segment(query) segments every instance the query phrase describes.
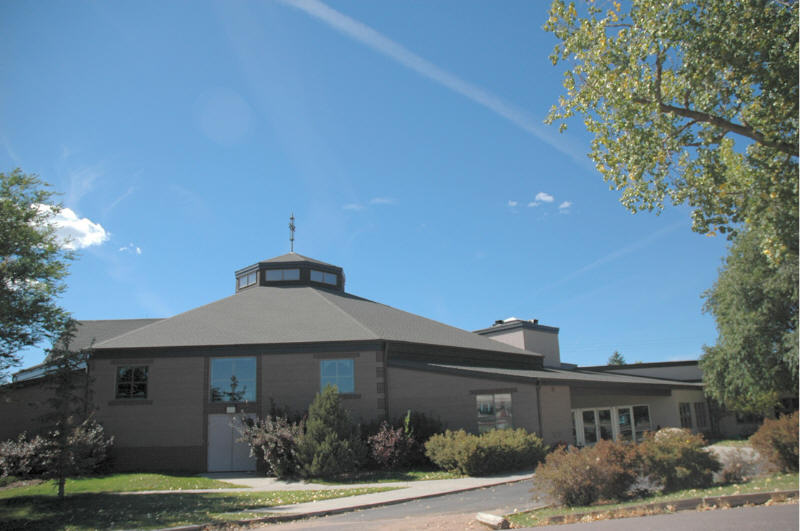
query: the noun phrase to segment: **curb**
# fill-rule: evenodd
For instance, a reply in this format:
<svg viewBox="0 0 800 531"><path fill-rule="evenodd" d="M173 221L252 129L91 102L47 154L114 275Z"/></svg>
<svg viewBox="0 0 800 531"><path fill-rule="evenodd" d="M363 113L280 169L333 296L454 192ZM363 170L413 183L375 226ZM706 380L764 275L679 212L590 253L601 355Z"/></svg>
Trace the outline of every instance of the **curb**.
<svg viewBox="0 0 800 531"><path fill-rule="evenodd" d="M771 500L776 499L784 500L798 497L798 490L785 490L781 491L741 494L721 496L712 496L686 499L669 502L659 502L632 506L621 509L602 511L595 511L565 515L554 516L547 519L545 525L564 523L567 518L578 521L589 516L623 514L630 511L645 510L666 510L673 512L688 510L694 510L700 507L736 507L748 504L761 505Z"/></svg>
<svg viewBox="0 0 800 531"><path fill-rule="evenodd" d="M231 525L238 525L242 526L258 524L278 523L345 513L384 506L394 505L422 499L427 499L503 485L529 481L531 477L526 478L468 487L442 492L437 492L421 495L395 499L333 509L282 515L272 515L254 519L238 520L230 520L223 522L211 522L200 524L176 527L161 528L154 531L209 531L217 529L223 529Z"/></svg>

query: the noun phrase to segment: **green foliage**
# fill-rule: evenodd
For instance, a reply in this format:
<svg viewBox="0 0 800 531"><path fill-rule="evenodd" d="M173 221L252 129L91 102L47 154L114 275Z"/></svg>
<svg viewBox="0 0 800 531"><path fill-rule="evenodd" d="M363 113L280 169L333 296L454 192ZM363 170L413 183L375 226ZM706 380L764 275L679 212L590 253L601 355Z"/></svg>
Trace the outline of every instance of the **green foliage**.
<svg viewBox="0 0 800 531"><path fill-rule="evenodd" d="M304 422L291 422L284 416L269 416L263 419L252 420L248 418L242 418L240 424L241 440L249 444L251 455L263 458L267 466L268 471L277 478L285 478L292 477L298 474L301 468L299 452L299 443L303 436Z"/></svg>
<svg viewBox="0 0 800 531"><path fill-rule="evenodd" d="M702 435L692 433L685 429L671 428L666 428L654 433L646 434L645 439L639 446L639 450L646 475L661 483L666 492L689 488L701 488L709 486L713 479L713 473L719 471L722 466L706 447L706 443Z"/></svg>
<svg viewBox="0 0 800 531"><path fill-rule="evenodd" d="M305 477L331 477L356 470L364 460L366 453L361 441L358 431L341 405L337 389L329 384L322 392L317 394L309 409L305 433L300 442L298 449L301 465L300 473Z"/></svg>
<svg viewBox="0 0 800 531"><path fill-rule="evenodd" d="M533 468L544 459L546 447L536 434L530 434L522 428L514 430L494 430L484 433L479 436L467 433L463 430L453 432L448 430L443 434L432 435L425 445L427 457L437 466L445 470L476 476Z"/></svg>
<svg viewBox="0 0 800 531"><path fill-rule="evenodd" d="M774 466L785 472L798 472L798 411L792 414L782 416L778 419L766 419L761 427L750 439L751 445Z"/></svg>
<svg viewBox="0 0 800 531"><path fill-rule="evenodd" d="M661 209L665 201L692 206L693 230L703 233L734 231L743 223L760 234L762 251L775 261L796 259L798 247L798 140L798 3L763 0L724 1L712 0L638 0L608 3L590 0L578 3L554 0L545 28L559 40L551 56L553 63L568 63L563 83L566 93L548 115L548 122L561 121L564 128L568 119L579 114L593 138L590 156L612 189L621 190L621 202L631 211Z"/></svg>
<svg viewBox="0 0 800 531"><path fill-rule="evenodd" d="M764 413L774 407L781 392L796 392L798 383L798 260L771 263L761 252L758 237L750 230L737 236L716 282L704 295L706 299L705 309L714 315L719 333L717 344L706 348L700 363L703 371L706 394L730 410L753 413Z"/></svg>
<svg viewBox="0 0 800 531"><path fill-rule="evenodd" d="M626 362L622 354L618 351L614 351L614 353L609 357L608 362L609 365L625 365Z"/></svg>
<svg viewBox="0 0 800 531"><path fill-rule="evenodd" d="M636 446L629 443L602 440L593 446L580 449L560 447L548 455L544 463L537 468L535 477L545 485L549 493L563 504L570 506L588 505L600 499L624 499L637 478L640 460Z"/></svg>
<svg viewBox="0 0 800 531"><path fill-rule="evenodd" d="M28 438L26 433L20 433L16 439L0 442L0 477L15 476L21 478L35 477L43 475L47 470L52 458L52 443L47 439L38 435L32 438Z"/></svg>
<svg viewBox="0 0 800 531"><path fill-rule="evenodd" d="M46 338L56 341L62 332L68 315L55 302L66 287L62 280L66 276L68 263L74 255L58 241L52 219L61 207L53 201L53 194L37 176L25 174L16 169L9 173L0 173L0 264L0 377L10 367L19 363L17 352Z"/></svg>

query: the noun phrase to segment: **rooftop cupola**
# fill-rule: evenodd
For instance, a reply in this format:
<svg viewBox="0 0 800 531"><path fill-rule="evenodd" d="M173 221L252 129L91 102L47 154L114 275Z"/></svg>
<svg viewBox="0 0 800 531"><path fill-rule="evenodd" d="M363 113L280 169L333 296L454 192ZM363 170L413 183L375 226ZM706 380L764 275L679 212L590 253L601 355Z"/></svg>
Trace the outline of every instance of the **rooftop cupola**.
<svg viewBox="0 0 800 531"><path fill-rule="evenodd" d="M286 254L263 261L241 269L235 272L237 292L257 286L308 286L326 288L344 292L345 276L342 268L291 252Z"/></svg>

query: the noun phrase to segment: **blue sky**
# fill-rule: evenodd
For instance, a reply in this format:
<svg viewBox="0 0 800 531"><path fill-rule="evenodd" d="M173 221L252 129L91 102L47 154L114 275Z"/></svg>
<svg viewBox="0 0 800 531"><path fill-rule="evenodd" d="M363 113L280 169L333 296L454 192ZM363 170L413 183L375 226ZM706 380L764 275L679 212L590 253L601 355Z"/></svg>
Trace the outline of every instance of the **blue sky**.
<svg viewBox="0 0 800 531"><path fill-rule="evenodd" d="M563 361L601 365L617 349L630 361L694 359L717 337L712 317L702 314L701 293L712 285L728 242L692 233L686 207L668 207L661 215L627 212L586 158L590 138L578 121L564 135L542 121L561 92L561 72L548 58L555 39L540 29L546 18L545 2L286 2L263 0L255 2L3 2L0 10L0 172L19 167L51 183L68 210L60 221L80 250L61 302L78 319L166 317L224 297L234 292L233 270L288 251L288 216L296 213L296 251L344 267L349 292L466 329L479 329L510 315L559 327ZM41 351L26 352L23 367L42 361Z"/></svg>

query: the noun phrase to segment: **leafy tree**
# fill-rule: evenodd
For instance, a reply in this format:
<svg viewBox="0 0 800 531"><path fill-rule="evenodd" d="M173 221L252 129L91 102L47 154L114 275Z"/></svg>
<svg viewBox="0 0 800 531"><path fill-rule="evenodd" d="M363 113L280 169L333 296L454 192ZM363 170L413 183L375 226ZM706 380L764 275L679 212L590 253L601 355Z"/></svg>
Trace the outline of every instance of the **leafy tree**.
<svg viewBox="0 0 800 531"><path fill-rule="evenodd" d="M765 413L775 405L780 393L796 393L798 386L798 262L785 260L778 264L771 263L760 250L759 238L754 232L742 232L736 237L714 286L704 294L706 310L714 315L719 333L717 344L706 348L701 362L707 394L729 409L746 412Z"/></svg>
<svg viewBox="0 0 800 531"><path fill-rule="evenodd" d="M561 121L563 130L569 118L580 114L593 137L590 156L612 189L621 190L621 203L632 211L661 209L665 201L692 206L693 229L701 233L734 232L744 223L760 235L759 247L774 261L796 260L798 248L798 5L797 1L761 0L720 1L716 0L632 0L624 10L619 2L584 1L578 9L573 1L553 0L545 30L552 32L559 41L551 57L553 63L566 62L571 66L564 78L566 93L548 115L548 122Z"/></svg>
<svg viewBox="0 0 800 531"><path fill-rule="evenodd" d="M615 350L613 354L608 358L608 365L625 365L626 362L623 356L620 352Z"/></svg>
<svg viewBox="0 0 800 531"><path fill-rule="evenodd" d="M354 471L362 460L365 452L356 428L351 421L348 414L342 407L336 386L327 385L322 392L317 394L310 406L306 423L306 431L299 444L299 455L302 468L300 473L306 477L330 477Z"/></svg>
<svg viewBox="0 0 800 531"><path fill-rule="evenodd" d="M67 266L74 254L59 243L52 219L61 207L53 201L53 194L37 176L25 174L19 168L9 173L0 173L0 375L19 362L18 351L45 338L56 341L64 327L69 315L56 304L56 299L66 286L61 280L67 275Z"/></svg>

